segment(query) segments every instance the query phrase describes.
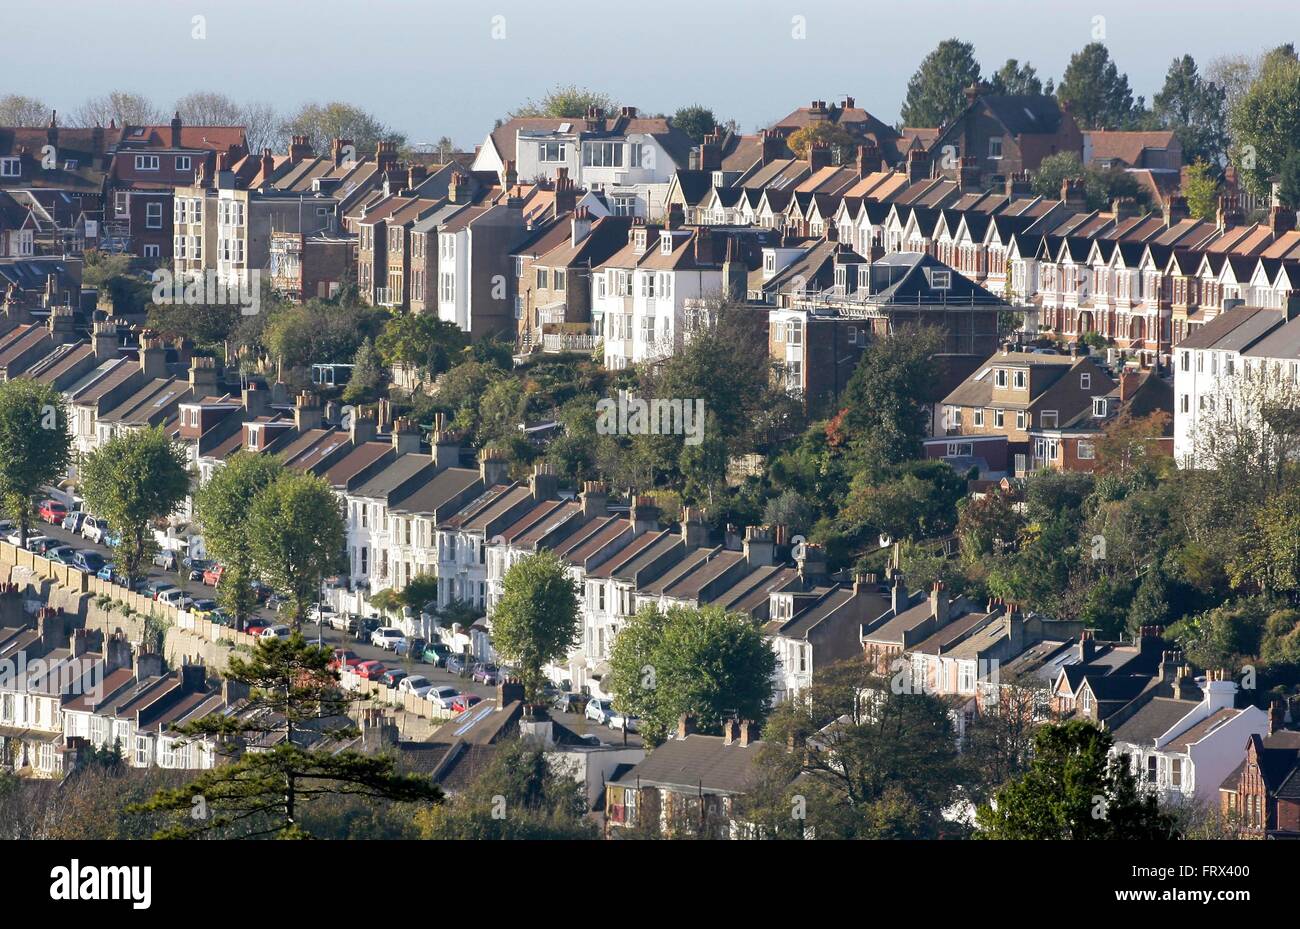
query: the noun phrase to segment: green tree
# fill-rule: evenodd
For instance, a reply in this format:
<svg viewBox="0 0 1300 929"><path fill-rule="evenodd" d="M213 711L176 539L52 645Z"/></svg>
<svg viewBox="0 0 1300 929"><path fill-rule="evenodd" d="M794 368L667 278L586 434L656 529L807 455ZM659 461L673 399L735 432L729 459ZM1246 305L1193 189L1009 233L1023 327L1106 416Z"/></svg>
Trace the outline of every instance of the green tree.
<svg viewBox="0 0 1300 929"><path fill-rule="evenodd" d="M665 613L648 606L629 619L616 637L610 659L609 691L614 694L615 707L640 719L643 736L651 744L660 744L682 716L692 716L703 731L720 731L724 719L736 717L760 723L767 716L776 658L757 626L745 615L729 613L719 607L670 607Z"/></svg>
<svg viewBox="0 0 1300 929"><path fill-rule="evenodd" d="M937 127L947 124L962 112L966 105L964 93L966 88L979 82L981 76L980 67L975 59L973 45L954 38L942 41L921 63L909 82L905 101L901 111L903 125L915 127Z"/></svg>
<svg viewBox="0 0 1300 929"><path fill-rule="evenodd" d="M86 456L80 471L82 489L88 509L107 521L120 537L115 558L118 569L132 581L141 576L141 570L155 545L151 531L154 522L168 518L183 502L190 487L185 451L171 441L162 427L153 428L121 433Z"/></svg>
<svg viewBox="0 0 1300 929"><path fill-rule="evenodd" d="M413 366L423 378L432 379L450 369L456 356L468 343L468 336L453 323L429 314L408 314L395 315L385 326L375 345L384 364L390 366L400 364Z"/></svg>
<svg viewBox="0 0 1300 929"><path fill-rule="evenodd" d="M1272 178L1279 173L1288 156L1296 149L1300 135L1300 63L1293 56L1279 52L1270 55L1260 67L1259 75L1229 112L1229 122L1234 142L1232 159L1249 188L1257 194L1266 194L1270 190Z"/></svg>
<svg viewBox="0 0 1300 929"><path fill-rule="evenodd" d="M977 810L978 837L991 839L1016 840L1163 840L1179 838L1172 817L1160 810L1155 797L1141 794L1126 755L1111 760L1108 753L1113 741L1111 735L1084 720L1045 726L1035 736L1033 761L1028 770L998 791L993 802Z"/></svg>
<svg viewBox="0 0 1300 929"><path fill-rule="evenodd" d="M322 580L340 567L345 539L345 526L341 504L326 481L313 474L284 472L253 498L248 519L248 533L254 566L264 582L289 596L293 628L300 626L308 608L318 597Z"/></svg>
<svg viewBox="0 0 1300 929"><path fill-rule="evenodd" d="M1226 90L1201 76L1193 56L1185 55L1171 63L1163 87L1152 99L1153 113L1160 125L1175 132L1181 144L1185 163L1204 161L1214 163L1226 152L1228 143L1226 119Z"/></svg>
<svg viewBox="0 0 1300 929"><path fill-rule="evenodd" d="M966 494L966 480L944 461L921 460L885 468L877 472L864 471L855 476L840 515L840 523L855 537L883 535L898 539L927 539L952 531L957 522L957 504Z"/></svg>
<svg viewBox="0 0 1300 929"><path fill-rule="evenodd" d="M763 518L764 524L775 526L779 525L787 527L790 532L796 534L806 533L811 527L815 515L813 507L797 490L788 489L769 500L765 508Z"/></svg>
<svg viewBox="0 0 1300 929"><path fill-rule="evenodd" d="M1022 65L1014 58L1009 58L1003 66L990 77L990 86L993 93L1004 95L1042 95L1043 86L1035 68L1027 62Z"/></svg>
<svg viewBox="0 0 1300 929"><path fill-rule="evenodd" d="M1129 611L1128 630L1131 634L1137 634L1143 627L1155 625L1162 626L1168 621L1170 609L1166 582L1163 573L1158 566L1153 565L1143 577L1137 588Z"/></svg>
<svg viewBox="0 0 1300 929"><path fill-rule="evenodd" d="M299 821L302 806L345 796L374 801L441 803L443 793L427 776L399 774L391 755L367 756L352 750L338 751L338 743L355 736L356 730L344 714L350 698L338 688L338 674L329 667L332 656L328 648L310 645L297 632L288 639L260 639L249 658L233 655L226 671L227 679L248 689L248 700L240 714L212 714L176 727L176 732L191 739L212 739L219 753L235 758L234 762L213 767L183 787L160 791L149 800L132 808L133 813L168 813L172 821L157 833L157 838L312 838ZM250 745L273 744L269 750L245 751ZM197 805L202 804L205 816L194 816Z"/></svg>
<svg viewBox="0 0 1300 929"><path fill-rule="evenodd" d="M1205 221L1211 221L1215 218L1219 193L1219 182L1213 168L1205 161L1198 161L1185 168L1182 192L1192 216Z"/></svg>
<svg viewBox="0 0 1300 929"><path fill-rule="evenodd" d="M379 141L392 141L400 147L405 144L405 137L384 124L373 115L353 105L339 101L332 101L322 104L307 102L285 120L280 130L284 139L296 135L306 136L313 150L319 154L328 152L333 139L350 139L356 148L358 159L364 154L372 154Z"/></svg>
<svg viewBox="0 0 1300 929"><path fill-rule="evenodd" d="M714 114L710 109L698 104L678 108L672 120L672 124L678 129L684 132L693 140L698 143L717 128L717 124Z"/></svg>
<svg viewBox="0 0 1300 929"><path fill-rule="evenodd" d="M837 160L843 160L844 154L856 145L857 139L846 130L839 126L828 122L820 122L799 129L792 133L786 141L789 148L797 157L807 159L810 148L815 144L824 144L837 154Z"/></svg>
<svg viewBox="0 0 1300 929"><path fill-rule="evenodd" d="M33 498L45 485L57 482L66 469L70 459L71 441L65 404L62 395L51 386L25 379L0 382L0 503L19 528L20 543L25 546L33 518Z"/></svg>
<svg viewBox="0 0 1300 929"><path fill-rule="evenodd" d="M218 593L223 606L230 612L239 629L243 621L254 612L257 602L251 583L254 577L250 520L254 499L283 473L283 466L277 457L241 451L228 459L195 494L196 515L202 530L207 553L224 565Z"/></svg>
<svg viewBox="0 0 1300 929"><path fill-rule="evenodd" d="M1084 167L1078 155L1073 152L1061 152L1044 158L1034 176L1033 184L1035 193L1045 197L1056 198L1060 196L1063 181L1070 179L1083 180L1086 204L1089 209L1105 209L1110 207L1114 199L1126 197L1141 201L1147 196L1128 172L1121 169L1106 169L1095 167Z"/></svg>
<svg viewBox="0 0 1300 929"><path fill-rule="evenodd" d="M519 667L527 701L535 704L540 700L545 680L542 669L548 663L562 660L581 639L580 606L576 584L568 575L564 562L551 551L542 550L517 562L505 573L501 598L498 602L491 621L494 647L501 656Z"/></svg>
<svg viewBox="0 0 1300 929"><path fill-rule="evenodd" d="M941 812L955 800L963 774L946 702L933 695L915 692L873 675L865 662L845 661L822 670L808 691L776 708L764 731L764 744L757 757L755 785L739 804L741 817L755 824L761 837L840 839L937 838L948 829ZM804 816L791 816L798 809Z"/></svg>
<svg viewBox="0 0 1300 929"><path fill-rule="evenodd" d="M413 817L421 838L437 840L590 840L598 837L595 823L587 817L586 795L581 783L560 767L544 747L524 740L515 740L499 745L483 771L448 803L423 807Z"/></svg>
<svg viewBox="0 0 1300 929"><path fill-rule="evenodd" d="M438 583L436 576L432 574L421 572L410 578L401 591L403 603L417 613L421 611L437 597Z"/></svg>
<svg viewBox="0 0 1300 929"><path fill-rule="evenodd" d="M1229 565L1229 571L1235 586L1252 588L1268 595L1286 595L1300 600L1300 480L1294 480L1285 485L1279 494L1264 502L1251 513L1246 530Z"/></svg>
<svg viewBox="0 0 1300 929"><path fill-rule="evenodd" d="M372 341L366 340L358 349L352 361L353 367L351 376L342 393L342 399L348 404L361 404L374 402L382 395L387 379L383 365Z"/></svg>
<svg viewBox="0 0 1300 929"><path fill-rule="evenodd" d="M1279 168L1279 186L1278 191L1279 197L1283 204L1294 210L1300 210L1300 147L1296 147L1284 158Z"/></svg>
<svg viewBox="0 0 1300 929"><path fill-rule="evenodd" d="M889 465L920 458L922 454L922 439L929 434L930 404L938 398L935 393L939 377L934 355L943 349L943 333L932 327L903 329L872 341L864 352L846 387L844 398L846 410L841 419L844 436L851 445L862 467L870 471L878 471Z"/></svg>
<svg viewBox="0 0 1300 929"><path fill-rule="evenodd" d="M606 94L584 88L574 84L555 86L545 93L539 101L530 100L508 115L512 118L540 117L577 119L585 116L589 108L596 107L608 113L614 109L616 104L613 98Z"/></svg>
<svg viewBox="0 0 1300 929"><path fill-rule="evenodd" d="M1092 42L1071 57L1057 89L1057 96L1061 103L1069 105L1071 114L1082 130L1126 128L1134 114L1134 101L1127 77L1119 72L1105 45L1100 42Z"/></svg>

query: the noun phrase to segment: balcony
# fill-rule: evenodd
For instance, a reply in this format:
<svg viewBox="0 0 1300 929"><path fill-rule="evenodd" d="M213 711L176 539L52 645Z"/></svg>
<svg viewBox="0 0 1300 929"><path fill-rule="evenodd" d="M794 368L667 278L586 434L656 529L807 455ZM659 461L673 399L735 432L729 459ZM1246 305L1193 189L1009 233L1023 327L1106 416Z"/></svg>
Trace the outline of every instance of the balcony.
<svg viewBox="0 0 1300 929"><path fill-rule="evenodd" d="M589 333L551 332L544 333L542 339L543 351L547 353L580 352L592 352L597 344L597 337Z"/></svg>

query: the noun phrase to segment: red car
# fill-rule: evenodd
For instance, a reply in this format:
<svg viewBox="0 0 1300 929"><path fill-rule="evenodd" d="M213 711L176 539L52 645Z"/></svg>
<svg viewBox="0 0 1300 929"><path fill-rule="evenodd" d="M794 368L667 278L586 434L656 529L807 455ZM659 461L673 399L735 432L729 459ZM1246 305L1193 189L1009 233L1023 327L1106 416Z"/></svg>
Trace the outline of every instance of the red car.
<svg viewBox="0 0 1300 929"><path fill-rule="evenodd" d="M379 680L387 669L381 662L372 660L362 662L352 669L359 677L368 680Z"/></svg>
<svg viewBox="0 0 1300 929"><path fill-rule="evenodd" d="M251 620L247 623L244 631L248 634L255 636L259 636L270 624L264 620L259 619Z"/></svg>
<svg viewBox="0 0 1300 929"><path fill-rule="evenodd" d="M452 712L463 712L481 702L482 698L473 694L462 694L454 699L451 705Z"/></svg>
<svg viewBox="0 0 1300 929"><path fill-rule="evenodd" d="M202 581L205 585L216 587L219 583L224 569L222 565L218 564L214 564L204 571Z"/></svg>
<svg viewBox="0 0 1300 929"><path fill-rule="evenodd" d="M331 670L337 670L344 666L350 670L354 669L357 665L361 664L363 660L352 651L344 649L335 649L333 652L333 657L328 666Z"/></svg>
<svg viewBox="0 0 1300 929"><path fill-rule="evenodd" d="M39 504L38 514L39 518L46 522L53 524L61 524L68 514L68 510L65 504L55 500L50 499L46 499Z"/></svg>

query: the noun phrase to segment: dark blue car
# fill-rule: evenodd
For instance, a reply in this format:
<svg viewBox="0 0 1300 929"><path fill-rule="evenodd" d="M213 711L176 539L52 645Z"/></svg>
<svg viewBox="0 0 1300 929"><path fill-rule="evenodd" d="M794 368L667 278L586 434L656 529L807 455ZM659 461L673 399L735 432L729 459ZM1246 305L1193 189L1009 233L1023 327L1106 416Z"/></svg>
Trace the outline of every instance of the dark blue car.
<svg viewBox="0 0 1300 929"><path fill-rule="evenodd" d="M466 659L459 656L448 656L445 663L445 669L451 673L462 674L466 671L467 667Z"/></svg>

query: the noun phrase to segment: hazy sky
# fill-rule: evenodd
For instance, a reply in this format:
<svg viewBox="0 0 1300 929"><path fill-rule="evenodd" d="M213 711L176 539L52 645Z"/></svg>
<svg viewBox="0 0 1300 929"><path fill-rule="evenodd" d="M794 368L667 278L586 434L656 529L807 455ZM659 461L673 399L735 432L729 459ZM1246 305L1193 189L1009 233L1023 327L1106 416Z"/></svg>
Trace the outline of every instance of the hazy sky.
<svg viewBox="0 0 1300 929"><path fill-rule="evenodd" d="M1159 87L1171 58L1189 52L1202 64L1219 54L1256 51L1300 38L1300 0L1124 0L886 0L657 0L633 3L583 0L367 0L0 0L0 31L6 35L1 92L34 96L67 111L87 97L116 88L145 92L166 108L190 90L218 90L242 100L261 100L287 111L304 102L342 99L367 109L417 143L448 135L464 148L480 143L496 117L558 83L579 83L649 112L671 112L681 105L700 101L749 132L814 99L834 100L848 94L887 123L896 121L908 79L923 56L942 39L954 36L972 42L987 74L1011 56L1036 65L1041 76L1058 78L1070 55L1102 28L1111 53L1137 93L1149 98ZM192 38L193 16L206 17L206 39Z"/></svg>

